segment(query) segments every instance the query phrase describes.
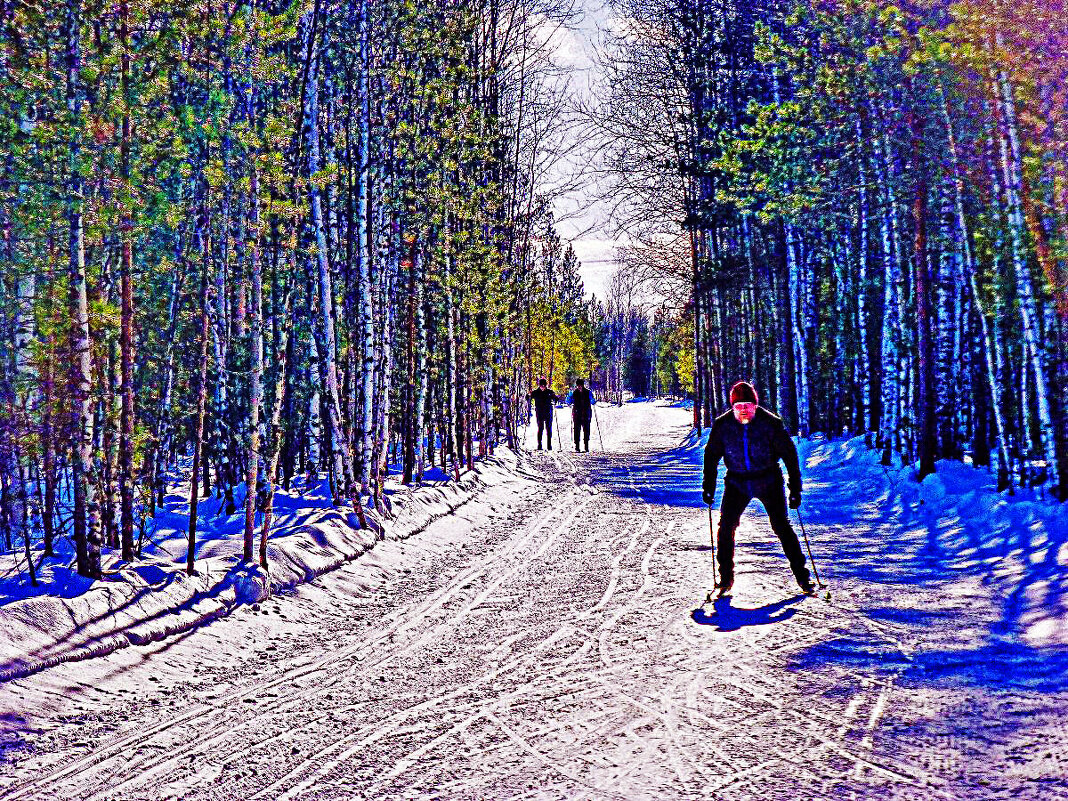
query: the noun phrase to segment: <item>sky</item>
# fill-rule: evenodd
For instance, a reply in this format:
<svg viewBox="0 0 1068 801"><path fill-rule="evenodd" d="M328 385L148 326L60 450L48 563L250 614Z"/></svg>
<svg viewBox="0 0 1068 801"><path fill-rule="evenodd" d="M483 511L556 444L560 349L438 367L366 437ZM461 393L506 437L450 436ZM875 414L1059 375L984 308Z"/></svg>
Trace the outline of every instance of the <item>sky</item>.
<svg viewBox="0 0 1068 801"><path fill-rule="evenodd" d="M612 238L603 230L608 214L604 203L596 198L593 186L588 185L567 193L558 199L555 208L560 236L572 244L580 263L580 271L588 297L593 295L605 299L608 281L616 268L615 249L623 243ZM557 64L570 70L570 83L577 100L591 100L600 76L596 58L597 43L610 18L611 12L607 0L576 0L577 18L572 29L559 29L554 33L555 53ZM571 169L566 164L560 169Z"/></svg>

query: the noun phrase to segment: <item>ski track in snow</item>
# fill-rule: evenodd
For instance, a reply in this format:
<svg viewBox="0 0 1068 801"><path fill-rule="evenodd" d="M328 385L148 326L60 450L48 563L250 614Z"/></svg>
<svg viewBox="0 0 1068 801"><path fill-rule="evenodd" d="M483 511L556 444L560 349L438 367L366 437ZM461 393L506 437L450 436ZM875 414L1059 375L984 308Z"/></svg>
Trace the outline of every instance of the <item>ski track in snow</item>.
<svg viewBox="0 0 1068 801"><path fill-rule="evenodd" d="M818 565L834 591L832 601L800 597L760 505L751 505L738 532L735 597L701 606L713 578L706 508L699 503L699 451L679 446L688 428L688 412L661 404L630 404L618 409L598 408L608 453L534 452L508 486L490 487L468 505L406 542L382 542L366 556L293 592L171 640L59 667L0 686L0 799L329 799L881 799L1068 798L1068 735L1063 718L1068 692L1061 686L1041 691L977 679L975 671L936 671L923 655L942 652L967 660L960 644L997 624L1001 604L975 575L921 583L865 582L836 567L837 557L883 547L884 534L874 502L860 525L807 523ZM806 469L806 507L836 504L831 486L820 494L818 465Z"/></svg>

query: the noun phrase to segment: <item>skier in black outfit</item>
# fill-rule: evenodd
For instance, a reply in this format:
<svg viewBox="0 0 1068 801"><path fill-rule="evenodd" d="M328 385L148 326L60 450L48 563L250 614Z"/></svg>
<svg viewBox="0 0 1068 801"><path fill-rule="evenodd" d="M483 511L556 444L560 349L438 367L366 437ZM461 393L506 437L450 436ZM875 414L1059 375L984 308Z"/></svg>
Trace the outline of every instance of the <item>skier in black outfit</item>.
<svg viewBox="0 0 1068 801"><path fill-rule="evenodd" d="M592 406L596 401L591 391L585 387L583 379L578 379L571 396L574 432L575 450L580 451L580 432L584 438L585 451L589 452L590 427L592 416Z"/></svg>
<svg viewBox="0 0 1068 801"><path fill-rule="evenodd" d="M544 429L548 435L548 449L552 451L552 429L554 404L559 400L558 396L548 388L546 379L542 378L539 382L539 388L531 392L528 396L528 401L533 401L537 420L538 429L537 433L538 441L538 449L542 449L542 434Z"/></svg>
<svg viewBox="0 0 1068 801"><path fill-rule="evenodd" d="M708 505L713 503L720 459L727 467L721 504L717 543L721 596L729 592L733 584L735 531L743 511L754 497L760 500L768 513L773 530L778 537L800 588L808 595L815 591L797 535L789 522L783 477L778 463L781 458L785 463L789 478L789 506L795 510L800 507L802 486L797 450L781 418L759 406L756 390L748 382L737 382L730 391L731 410L715 418L704 453L703 498Z"/></svg>

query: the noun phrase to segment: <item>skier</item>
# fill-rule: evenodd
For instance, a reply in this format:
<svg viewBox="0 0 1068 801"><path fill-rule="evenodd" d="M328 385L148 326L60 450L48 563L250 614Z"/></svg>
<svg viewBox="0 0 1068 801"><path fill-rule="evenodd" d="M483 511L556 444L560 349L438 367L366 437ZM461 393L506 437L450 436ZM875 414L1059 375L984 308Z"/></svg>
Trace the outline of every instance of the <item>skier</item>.
<svg viewBox="0 0 1068 801"><path fill-rule="evenodd" d="M538 450L542 449L542 431L546 430L548 437L548 450L552 450L552 429L554 404L559 400L558 396L548 387L546 379L542 378L538 381L540 387L527 395L528 401L533 401L537 420Z"/></svg>
<svg viewBox="0 0 1068 801"><path fill-rule="evenodd" d="M592 407L596 400L592 392L584 386L584 379L577 379L575 387L571 394L575 449L580 452L580 432L583 437L586 452L589 452L589 443L592 414Z"/></svg>
<svg viewBox="0 0 1068 801"><path fill-rule="evenodd" d="M721 504L717 541L720 580L718 585L720 597L729 593L733 585L735 532L742 513L754 497L760 500L768 513L773 530L780 540L798 585L805 594L814 595L815 591L797 535L789 523L783 478L778 462L784 460L789 477L789 504L792 509L800 508L802 484L796 448L780 418L759 405L757 392L749 382L739 381L730 390L731 409L714 420L704 454L703 499L710 507L714 499L719 463L722 458L727 467Z"/></svg>

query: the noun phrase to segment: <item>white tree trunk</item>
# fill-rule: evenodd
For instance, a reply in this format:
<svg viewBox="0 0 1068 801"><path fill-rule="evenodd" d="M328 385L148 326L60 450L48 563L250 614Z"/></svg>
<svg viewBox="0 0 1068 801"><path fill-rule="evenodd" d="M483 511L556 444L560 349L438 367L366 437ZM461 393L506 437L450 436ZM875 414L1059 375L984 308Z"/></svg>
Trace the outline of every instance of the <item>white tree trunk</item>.
<svg viewBox="0 0 1068 801"><path fill-rule="evenodd" d="M66 21L67 73L66 96L72 129L69 151L68 216L69 227L68 258L72 348L71 407L74 448L72 464L74 499L74 529L79 573L92 578L100 577L101 528L95 482L93 409L91 399L92 363L87 282L85 264L83 213L84 200L81 173L81 142L79 133L82 123L82 100L80 62L80 29L82 12L80 0L69 0Z"/></svg>
<svg viewBox="0 0 1068 801"><path fill-rule="evenodd" d="M359 85L360 102L359 167L360 171L357 216L357 232L359 260L359 298L360 330L362 334L361 391L362 404L357 429L360 471L359 484L361 493L369 493L373 457L374 397L374 380L376 370L372 281L372 260L374 249L371 212L370 128L371 124L369 75L370 67L370 0L360 0L359 19L360 74Z"/></svg>
<svg viewBox="0 0 1068 801"><path fill-rule="evenodd" d="M350 452L342 424L337 362L337 351L334 321L334 296L326 229L322 206L321 191L315 180L308 180L310 220L315 239L315 257L317 269L318 311L315 322L316 344L319 350L321 381L325 392L326 418L330 433L331 461L335 483L334 502L339 504L347 500L355 500L356 484L351 466ZM309 12L304 21L309 69L305 88L303 121L306 146L306 166L308 177L316 176L320 169L319 94L319 51L313 35L314 22Z"/></svg>
<svg viewBox="0 0 1068 801"><path fill-rule="evenodd" d="M808 306L801 267L798 262L797 239L793 226L788 222L784 222L787 263L790 289L789 294L795 369L795 380L797 403L798 428L800 436L805 437L809 436L810 416L809 372L807 340L807 310Z"/></svg>
<svg viewBox="0 0 1068 801"><path fill-rule="evenodd" d="M254 162L251 168L249 193L251 205L249 233L250 256L252 280L252 316L251 335L252 367L250 379L250 403L248 425L244 543L244 559L251 562L254 556L255 536L255 519L257 492L257 481L262 470L262 460L260 454L261 430L260 412L263 396L262 382L263 364L262 269L259 242L259 223L258 174Z"/></svg>
<svg viewBox="0 0 1068 801"><path fill-rule="evenodd" d="M859 242L857 265L857 278L856 307L859 347L859 360L857 378L860 389L860 399L861 407L858 419L866 432L877 432L878 422L874 417L873 406L871 402L871 364L867 336L869 315L867 297L868 265L868 177L863 164L863 134L859 119L857 125L857 138L859 158L859 206L858 210Z"/></svg>
<svg viewBox="0 0 1068 801"><path fill-rule="evenodd" d="M1053 422L1039 330L1039 315L1026 256L1026 233L1022 197L1022 155L1018 138L1014 95L1012 87L1005 72L998 69L994 78L994 91L999 112L999 139L1013 267L1016 279L1017 299L1022 321L1025 354L1027 364L1034 378L1035 392L1033 403L1029 401L1024 404L1028 410L1033 409L1038 419L1036 447L1043 455L1046 465L1046 485L1052 489L1059 485L1058 467ZM997 45L1001 46L999 32Z"/></svg>
<svg viewBox="0 0 1068 801"><path fill-rule="evenodd" d="M874 160L875 167L877 191L882 210L880 217L881 246L883 266L883 319L881 343L881 405L882 411L880 429L883 464L889 464L899 426L900 365L898 339L901 321L899 315L899 300L901 276L894 245L895 230L894 217L894 200L888 183L887 154L885 140L880 147L881 151Z"/></svg>

